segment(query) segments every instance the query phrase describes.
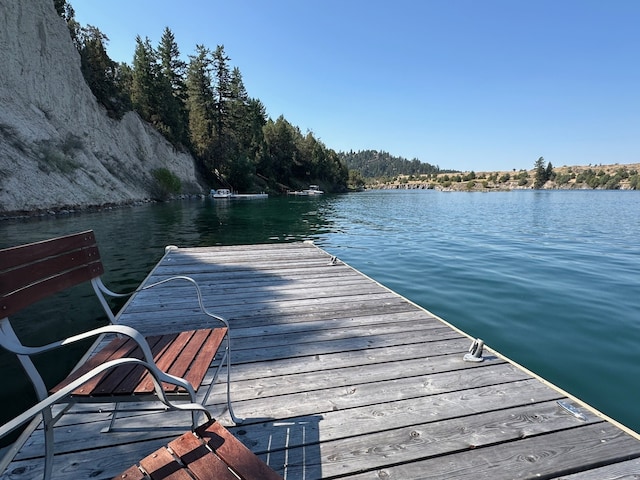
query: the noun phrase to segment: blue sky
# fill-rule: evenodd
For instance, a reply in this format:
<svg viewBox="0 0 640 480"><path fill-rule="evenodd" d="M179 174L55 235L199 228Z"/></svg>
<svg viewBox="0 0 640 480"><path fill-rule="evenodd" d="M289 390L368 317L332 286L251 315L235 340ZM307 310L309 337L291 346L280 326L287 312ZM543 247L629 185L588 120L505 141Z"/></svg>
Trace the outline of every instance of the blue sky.
<svg viewBox="0 0 640 480"><path fill-rule="evenodd" d="M185 60L200 43L212 49L223 44L233 66L239 67L249 94L264 103L271 118L282 116L305 132L310 129L327 147L339 150L374 149L452 169L485 171L531 168L540 155L555 166L640 163L640 1L632 0L231 0L198 0L179 2L164 0L70 0L79 22L96 26L109 37L108 54L116 61L132 62L136 35L149 38L156 46L166 25L173 31Z"/></svg>

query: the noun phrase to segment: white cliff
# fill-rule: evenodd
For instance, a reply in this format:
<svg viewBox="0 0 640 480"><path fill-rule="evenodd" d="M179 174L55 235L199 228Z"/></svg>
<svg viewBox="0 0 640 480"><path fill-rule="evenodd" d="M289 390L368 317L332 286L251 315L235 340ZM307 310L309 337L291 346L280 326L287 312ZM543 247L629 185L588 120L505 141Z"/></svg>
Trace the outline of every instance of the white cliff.
<svg viewBox="0 0 640 480"><path fill-rule="evenodd" d="M202 187L198 184L194 160L188 153L178 151L156 131L132 111L118 121L108 117L105 109L98 103L84 80L80 68L80 58L71 40L65 23L56 13L51 0L0 0L0 215L10 212L43 210L64 207L84 207L135 202L151 198L157 183L152 174L155 169L166 168L179 178L186 193L202 193Z"/></svg>

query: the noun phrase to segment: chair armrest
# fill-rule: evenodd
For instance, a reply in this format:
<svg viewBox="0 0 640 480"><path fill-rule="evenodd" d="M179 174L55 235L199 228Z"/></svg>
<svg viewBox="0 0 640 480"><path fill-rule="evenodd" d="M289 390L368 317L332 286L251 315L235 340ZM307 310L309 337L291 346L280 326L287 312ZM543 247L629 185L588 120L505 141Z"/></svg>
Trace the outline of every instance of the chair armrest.
<svg viewBox="0 0 640 480"><path fill-rule="evenodd" d="M104 334L111 333L125 335L133 339L140 347L144 354L145 360L153 362L153 357L150 349L144 337L136 330L131 327L123 325L109 325L101 327L69 337L65 339L50 343L42 346L34 347L25 346L19 343L11 344L11 351L17 354L24 355L34 355L52 350L83 340Z"/></svg>
<svg viewBox="0 0 640 480"><path fill-rule="evenodd" d="M185 404L176 405L167 400L162 388L154 372L159 370L143 360L135 358L123 358L114 360L105 363L84 374L55 393L40 401L20 415L14 418L0 427L0 438L8 434L37 415L44 410L59 402L83 384L105 371L125 364L140 365L146 368L151 372L159 398L164 404L173 409L184 410L196 410L201 411L211 420L211 415L203 405L194 402ZM162 376L159 380L164 381L175 378L169 375L160 372Z"/></svg>
<svg viewBox="0 0 640 480"><path fill-rule="evenodd" d="M229 329L229 324L226 319L209 311L204 305L201 288L193 278L186 276L181 275L177 276L173 276L137 289L136 292L153 288L175 281L185 281L193 285L195 290L200 310L202 313L210 317L223 323L226 328Z"/></svg>
<svg viewBox="0 0 640 480"><path fill-rule="evenodd" d="M103 293L111 297L122 297L131 296L136 293L163 285L175 281L186 281L194 286L200 311L204 314L220 322L229 330L229 324L226 319L207 310L203 302L203 297L201 289L197 282L193 278L182 275L177 276L173 276L151 284L139 287L133 291L126 293L117 293L112 291L107 287L104 284L100 278L93 279L94 289ZM107 304L103 304L106 312L108 308Z"/></svg>

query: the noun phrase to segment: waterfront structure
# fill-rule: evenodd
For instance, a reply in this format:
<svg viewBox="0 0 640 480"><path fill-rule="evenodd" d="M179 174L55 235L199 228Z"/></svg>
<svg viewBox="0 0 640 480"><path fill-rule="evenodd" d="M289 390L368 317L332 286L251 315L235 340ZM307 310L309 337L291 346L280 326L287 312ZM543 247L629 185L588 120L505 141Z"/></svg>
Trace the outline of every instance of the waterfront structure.
<svg viewBox="0 0 640 480"><path fill-rule="evenodd" d="M145 279L145 285L176 274L190 275L202 285L206 308L229 319L232 345L231 387L236 415L245 421L234 427L226 411L224 385L214 389L207 408L240 440L286 478L421 479L533 478L600 479L640 473L640 436L507 359L486 345L478 352L480 342L309 243L172 249ZM102 435L98 431L110 422L107 414L82 410L58 422L55 478L110 478L190 427L189 414L162 411L131 415L124 430ZM194 306L187 299L173 307L151 291L141 291L124 308L116 320L148 334L179 328L203 328L200 323L188 321ZM1 478L34 478L41 468L42 434L36 429ZM463 361L468 353L479 355L483 361ZM147 322L151 311L159 322ZM171 296L181 298L181 286Z"/></svg>

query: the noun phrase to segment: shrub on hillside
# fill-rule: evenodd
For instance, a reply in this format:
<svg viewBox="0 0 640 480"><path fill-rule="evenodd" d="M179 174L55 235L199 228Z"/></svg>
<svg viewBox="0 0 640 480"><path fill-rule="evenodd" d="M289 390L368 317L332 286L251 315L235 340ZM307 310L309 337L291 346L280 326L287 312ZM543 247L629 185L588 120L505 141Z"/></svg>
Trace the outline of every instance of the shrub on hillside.
<svg viewBox="0 0 640 480"><path fill-rule="evenodd" d="M180 177L178 177L166 168L160 168L152 171L153 176L156 180L156 184L153 193L154 197L163 200L168 198L173 194L179 194L182 188Z"/></svg>

